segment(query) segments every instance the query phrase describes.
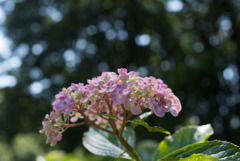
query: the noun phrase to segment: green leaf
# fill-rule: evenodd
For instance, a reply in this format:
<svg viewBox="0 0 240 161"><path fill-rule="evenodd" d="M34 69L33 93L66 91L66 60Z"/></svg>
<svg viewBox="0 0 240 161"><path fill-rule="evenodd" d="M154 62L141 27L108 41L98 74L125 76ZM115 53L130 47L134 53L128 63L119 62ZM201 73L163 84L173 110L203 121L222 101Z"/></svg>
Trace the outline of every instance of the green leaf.
<svg viewBox="0 0 240 161"><path fill-rule="evenodd" d="M145 120L151 115L154 113L151 111L147 112L146 112L140 115L133 120L139 120L139 119L144 121ZM133 124L135 125L131 126L131 130L133 130L140 124Z"/></svg>
<svg viewBox="0 0 240 161"><path fill-rule="evenodd" d="M238 152L234 155L230 156L220 159L220 161L240 161L240 152Z"/></svg>
<svg viewBox="0 0 240 161"><path fill-rule="evenodd" d="M200 142L194 144L188 145L173 152L167 155L162 158L160 158L160 161L164 159L177 158L186 158L192 155L192 154L196 154L211 155L212 157L216 157L223 160L226 158L235 158L240 155L239 154L240 150L239 147L231 143L225 141L221 141L216 140L212 141L208 141Z"/></svg>
<svg viewBox="0 0 240 161"><path fill-rule="evenodd" d="M149 111L147 112L146 112L138 116L139 119L144 120L148 118L149 116L153 114L153 111Z"/></svg>
<svg viewBox="0 0 240 161"><path fill-rule="evenodd" d="M135 118L139 119L144 120L148 118L149 116L153 114L153 112L151 111L147 111L149 112L146 112L142 114ZM123 120L121 120L116 116L108 114L97 114L95 115L102 116L103 116L117 120L121 121Z"/></svg>
<svg viewBox="0 0 240 161"><path fill-rule="evenodd" d="M211 156L211 155L196 154L192 154L192 155L188 157L183 159L181 157L180 161L218 161L219 159L219 158Z"/></svg>
<svg viewBox="0 0 240 161"><path fill-rule="evenodd" d="M158 126L150 127L147 122L146 122L142 120L135 120L131 121L129 120L128 122L134 123L140 125L141 125L147 128L149 132L160 132L170 135L170 132L161 127Z"/></svg>
<svg viewBox="0 0 240 161"><path fill-rule="evenodd" d="M213 133L213 130L210 124L206 124L208 125L196 126L191 126L182 128L172 135L168 136L162 141L160 142L155 158L162 158L166 155L178 149L190 144L196 143L200 141L204 141L208 139Z"/></svg>
<svg viewBox="0 0 240 161"><path fill-rule="evenodd" d="M84 161L81 159L77 158L73 155L71 154L67 154L63 151L57 150L53 150L55 151L52 151L48 153L44 156L44 159L47 161Z"/></svg>
<svg viewBox="0 0 240 161"><path fill-rule="evenodd" d="M149 132L160 132L165 133L169 135L170 135L170 132L161 127L153 126L155 127L150 127L147 122L143 121L145 120L154 113L152 112L154 111L150 111L146 112L140 115L135 119L131 121L132 120L127 121L132 123L136 125L132 126L131 130L133 130L139 125L143 126L147 128Z"/></svg>
<svg viewBox="0 0 240 161"><path fill-rule="evenodd" d="M123 121L121 120L116 116L107 114L97 114L95 115L101 116L105 116L109 118L111 118L116 120Z"/></svg>
<svg viewBox="0 0 240 161"><path fill-rule="evenodd" d="M136 147L136 150L140 156L143 161L152 161L152 157L157 148L159 144L157 141L153 140L145 140L138 142L138 143Z"/></svg>
<svg viewBox="0 0 240 161"><path fill-rule="evenodd" d="M90 128L87 132L84 133L83 139L83 143L84 147L94 154L98 155L105 156L117 157L121 155L122 158L131 159L130 155L126 153L124 153L126 149L120 143L115 135L112 135L103 131L99 129L94 128ZM135 145L135 134L133 130L128 137L127 143L128 142L133 148ZM126 138L127 135L130 129L131 128L126 128L123 133L123 137Z"/></svg>
<svg viewBox="0 0 240 161"><path fill-rule="evenodd" d="M136 117L135 121L136 120L140 119L144 121L145 120L151 115L153 114L153 111L148 111L150 112L146 112L142 114L137 117ZM128 138L128 137L130 134L139 124L133 124L135 125L131 126L131 129L130 129L128 134L126 138Z"/></svg>
<svg viewBox="0 0 240 161"><path fill-rule="evenodd" d="M219 158L208 155L198 154L192 154L192 155L186 158L182 158L178 159L180 158L175 158L161 159L158 161L219 161Z"/></svg>

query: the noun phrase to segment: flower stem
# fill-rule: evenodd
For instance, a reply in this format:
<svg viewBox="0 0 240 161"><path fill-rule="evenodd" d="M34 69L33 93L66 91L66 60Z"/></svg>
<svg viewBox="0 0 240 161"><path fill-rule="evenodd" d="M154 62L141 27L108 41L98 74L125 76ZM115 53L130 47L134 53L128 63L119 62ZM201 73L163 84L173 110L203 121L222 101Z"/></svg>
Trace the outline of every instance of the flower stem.
<svg viewBox="0 0 240 161"><path fill-rule="evenodd" d="M138 154L135 150L135 149L131 147L125 139L121 136L122 137L118 137L118 138L121 143L131 154L135 159L137 161L141 161L141 159Z"/></svg>
<svg viewBox="0 0 240 161"><path fill-rule="evenodd" d="M128 118L128 114L123 105L122 106L122 107L124 111L124 116L121 127L119 133L117 137L118 137L118 139L125 148L131 153L132 157L134 157L136 161L141 161L141 159L138 154L132 146L131 148L131 144L130 146L127 141L123 138L123 134L122 136L125 126L126 128L127 121L129 117Z"/></svg>
<svg viewBox="0 0 240 161"><path fill-rule="evenodd" d="M80 109L78 111L84 118L85 120L89 125L102 130L110 134L115 135L115 133L100 126L96 124L89 120L82 110L80 106Z"/></svg>

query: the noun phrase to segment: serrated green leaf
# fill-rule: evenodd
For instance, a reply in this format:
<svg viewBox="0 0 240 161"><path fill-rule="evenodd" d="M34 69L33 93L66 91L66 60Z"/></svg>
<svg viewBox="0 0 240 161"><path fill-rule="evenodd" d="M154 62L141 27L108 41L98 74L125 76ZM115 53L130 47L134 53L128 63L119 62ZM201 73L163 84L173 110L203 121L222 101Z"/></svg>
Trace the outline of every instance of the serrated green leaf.
<svg viewBox="0 0 240 161"><path fill-rule="evenodd" d="M117 157L121 155L122 158L131 159L130 155L128 153L124 153L126 149L124 148L115 135L112 135L103 131L99 129L94 128L90 128L87 132L84 133L83 139L83 143L84 147L94 154L104 156L108 156ZM128 138L127 142L133 147L135 146L135 135L133 131L132 131ZM127 135L130 129L131 128L126 128L123 133L123 136L125 139Z"/></svg>
<svg viewBox="0 0 240 161"><path fill-rule="evenodd" d="M191 126L182 128L172 135L168 136L162 141L160 143L157 152L155 156L155 161L156 159L157 158L162 158L166 155L174 151L187 145L207 140L213 133L213 130L210 124L206 124L208 125L196 126Z"/></svg>
<svg viewBox="0 0 240 161"><path fill-rule="evenodd" d="M240 152L238 152L234 155L230 156L220 159L220 161L240 161Z"/></svg>
<svg viewBox="0 0 240 161"><path fill-rule="evenodd" d="M146 127L149 132L160 132L170 135L170 132L161 127L157 126L152 127L148 125L148 123L142 120L136 120L130 121L131 120L127 121L133 123Z"/></svg>
<svg viewBox="0 0 240 161"><path fill-rule="evenodd" d="M157 161L219 161L219 158L208 155L198 154L192 154L192 155L186 158L173 158L161 159Z"/></svg>
<svg viewBox="0 0 240 161"><path fill-rule="evenodd" d="M240 152L240 151L239 147L231 143L225 141L221 141L216 140L212 141L208 141L200 142L193 144L188 145L173 152L159 159L178 158L186 158L192 155L192 154L196 154L211 155L212 157L216 157L220 159L224 159L228 157L230 158L233 157Z"/></svg>

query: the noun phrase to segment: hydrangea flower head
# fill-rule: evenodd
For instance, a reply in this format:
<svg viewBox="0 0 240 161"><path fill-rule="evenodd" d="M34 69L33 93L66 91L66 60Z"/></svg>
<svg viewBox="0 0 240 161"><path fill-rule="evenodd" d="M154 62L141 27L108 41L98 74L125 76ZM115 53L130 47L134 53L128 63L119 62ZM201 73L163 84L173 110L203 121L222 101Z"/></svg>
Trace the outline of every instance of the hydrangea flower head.
<svg viewBox="0 0 240 161"><path fill-rule="evenodd" d="M57 141L61 140L62 136L61 134L69 125L71 120L74 122L82 118L102 127L110 126L108 118L107 118L100 114L105 114L117 116L120 119L112 121L118 130L121 126L124 110L131 115L136 115L141 114L144 109L152 110L157 116L162 117L164 116L166 112L170 112L173 116L177 116L181 109L181 105L179 100L162 80L154 77L140 77L137 72L128 72L127 69L122 68L118 70L118 74L111 72L104 72L99 76L86 81L89 83L85 85L81 83L77 84L72 83L70 87L63 89L60 93L56 95L56 99L53 103L53 110L50 115L46 116L43 122L43 129L40 131L48 136L47 143L55 145Z"/></svg>

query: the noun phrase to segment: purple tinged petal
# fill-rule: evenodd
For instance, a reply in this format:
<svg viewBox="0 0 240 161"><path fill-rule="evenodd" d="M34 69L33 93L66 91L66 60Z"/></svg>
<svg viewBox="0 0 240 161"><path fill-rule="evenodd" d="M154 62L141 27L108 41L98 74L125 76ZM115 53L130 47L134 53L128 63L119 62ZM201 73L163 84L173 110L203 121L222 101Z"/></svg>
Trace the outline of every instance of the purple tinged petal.
<svg viewBox="0 0 240 161"><path fill-rule="evenodd" d="M151 76L149 77L152 82L155 82L157 79L155 77Z"/></svg>
<svg viewBox="0 0 240 161"><path fill-rule="evenodd" d="M160 117L162 117L166 114L165 113L161 108L160 106L155 106L153 109L155 114Z"/></svg>
<svg viewBox="0 0 240 161"><path fill-rule="evenodd" d="M133 81L128 81L127 84L127 86L132 86L133 85Z"/></svg>
<svg viewBox="0 0 240 161"><path fill-rule="evenodd" d="M41 129L40 131L39 129L39 133L44 133L45 131L45 129Z"/></svg>
<svg viewBox="0 0 240 161"><path fill-rule="evenodd" d="M74 116L69 120L74 123L78 120L78 117Z"/></svg>
<svg viewBox="0 0 240 161"><path fill-rule="evenodd" d="M133 99L127 99L124 105L126 109L130 111L132 106L134 106L134 102Z"/></svg>
<svg viewBox="0 0 240 161"><path fill-rule="evenodd" d="M63 140L62 139L62 134L60 133L58 133L56 137L57 141Z"/></svg>
<svg viewBox="0 0 240 161"><path fill-rule="evenodd" d="M167 102L169 108L168 108L170 112L173 116L177 116L178 114L181 110L182 109L180 101L175 95L171 94L169 97L169 101L168 99Z"/></svg>
<svg viewBox="0 0 240 161"><path fill-rule="evenodd" d="M138 115L138 114L142 113L142 111L139 105L135 106L133 106L131 107L131 111L134 115Z"/></svg>
<svg viewBox="0 0 240 161"><path fill-rule="evenodd" d="M77 84L73 83L72 83L70 87L67 88L71 91L77 90L78 88L77 89Z"/></svg>
<svg viewBox="0 0 240 161"><path fill-rule="evenodd" d="M57 99L63 99L67 97L67 93L64 91L63 91L58 94L56 96Z"/></svg>
<svg viewBox="0 0 240 161"><path fill-rule="evenodd" d="M85 93L82 98L81 101L83 103L89 102L88 101L90 98L89 94Z"/></svg>
<svg viewBox="0 0 240 161"><path fill-rule="evenodd" d="M98 78L94 78L91 80L87 80L88 83L93 85L95 87L99 86L99 82Z"/></svg>
<svg viewBox="0 0 240 161"><path fill-rule="evenodd" d="M74 108L75 107L71 105L69 106L67 107L69 108L64 109L63 112L69 114L73 112Z"/></svg>
<svg viewBox="0 0 240 161"><path fill-rule="evenodd" d="M107 89L105 88L107 87L101 86L101 90L100 88L99 93L103 93L106 92Z"/></svg>
<svg viewBox="0 0 240 161"><path fill-rule="evenodd" d="M149 98L145 101L144 106L150 109L153 109L153 105L150 99Z"/></svg>
<svg viewBox="0 0 240 161"><path fill-rule="evenodd" d="M69 98L66 98L64 101L68 104L73 104L74 102L74 100Z"/></svg>
<svg viewBox="0 0 240 161"><path fill-rule="evenodd" d="M51 137L49 141L50 145L51 146L55 146L57 142L57 138L53 137L52 138Z"/></svg>
<svg viewBox="0 0 240 161"><path fill-rule="evenodd" d="M68 107L65 106L67 105L65 105L61 102L56 102L54 108L57 110L62 110Z"/></svg>
<svg viewBox="0 0 240 161"><path fill-rule="evenodd" d="M58 101L54 102L53 106L55 110L63 110L63 112L67 113L71 113L73 111L74 107L73 105L74 101L73 99L65 97L60 97Z"/></svg>
<svg viewBox="0 0 240 161"><path fill-rule="evenodd" d="M170 109L170 113L174 116L178 116L178 114L181 110L181 104L180 103L175 105L174 105L171 107L170 107L169 111Z"/></svg>
<svg viewBox="0 0 240 161"><path fill-rule="evenodd" d="M125 103L125 107L126 109L131 111L134 115L138 115L138 114L142 113L142 111L140 107L140 100L138 99L127 99Z"/></svg>
<svg viewBox="0 0 240 161"><path fill-rule="evenodd" d="M112 92L116 89L117 85L118 84L114 83L111 79L110 81L108 81L106 85L107 91L108 92Z"/></svg>
<svg viewBox="0 0 240 161"><path fill-rule="evenodd" d="M122 94L116 94L118 95L114 95L113 94L112 99L115 105L122 104L126 101L127 98L128 97Z"/></svg>
<svg viewBox="0 0 240 161"><path fill-rule="evenodd" d="M127 87L127 88L123 90L122 94L125 95L127 95L131 93L132 92L132 88L131 87Z"/></svg>
<svg viewBox="0 0 240 161"><path fill-rule="evenodd" d="M116 89L117 85L116 83L115 83L111 80L109 81L105 84L101 86L101 88L99 92L101 93L108 92L108 93L112 92Z"/></svg>
<svg viewBox="0 0 240 161"><path fill-rule="evenodd" d="M170 112L173 116L177 116L178 114L178 112L172 107L168 110L170 110Z"/></svg>
<svg viewBox="0 0 240 161"><path fill-rule="evenodd" d="M126 75L127 73L127 69L123 68L119 68L121 69L118 69L118 73L121 75Z"/></svg>
<svg viewBox="0 0 240 161"><path fill-rule="evenodd" d="M159 105L164 108L165 108L167 104L165 100L163 99L162 99L158 102L158 106Z"/></svg>
<svg viewBox="0 0 240 161"><path fill-rule="evenodd" d="M45 117L45 119L48 119L50 117L49 114L46 114Z"/></svg>
<svg viewBox="0 0 240 161"><path fill-rule="evenodd" d="M132 71L128 73L128 75L134 77L138 77L139 75L139 73L138 72L134 72Z"/></svg>

